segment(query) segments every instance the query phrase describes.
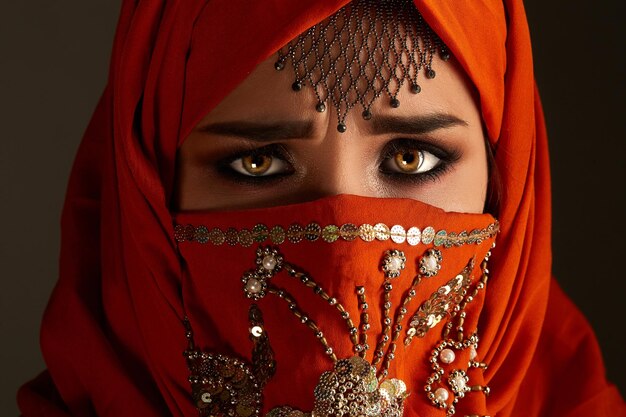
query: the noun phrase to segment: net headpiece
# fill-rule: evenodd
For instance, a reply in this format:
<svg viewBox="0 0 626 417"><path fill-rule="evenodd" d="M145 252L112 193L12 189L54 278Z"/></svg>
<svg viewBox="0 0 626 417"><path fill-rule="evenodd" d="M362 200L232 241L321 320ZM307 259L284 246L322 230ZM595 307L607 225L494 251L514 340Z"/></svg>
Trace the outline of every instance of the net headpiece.
<svg viewBox="0 0 626 417"><path fill-rule="evenodd" d="M347 114L355 105L360 104L363 118L368 121L372 116L371 108L374 101L384 94L389 98L391 108L399 107L398 93L406 81L411 92L417 94L422 90L419 81L420 72L430 79L436 76L432 63L437 54L444 60L448 60L450 55L445 45L425 22L412 0L353 0L331 16L307 30L278 51L278 58L275 64L275 70L283 70L289 60L295 73L295 79L292 85L293 91L299 91L305 86L313 87L317 100L316 109L319 113L326 111L327 103L331 102L337 113L338 131L344 133L347 128L345 122Z"/></svg>

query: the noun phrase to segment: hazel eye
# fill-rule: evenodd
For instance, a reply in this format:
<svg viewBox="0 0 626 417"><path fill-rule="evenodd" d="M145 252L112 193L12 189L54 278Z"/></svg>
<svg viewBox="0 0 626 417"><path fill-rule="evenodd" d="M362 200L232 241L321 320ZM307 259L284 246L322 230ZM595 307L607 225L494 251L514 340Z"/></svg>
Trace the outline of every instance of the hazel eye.
<svg viewBox="0 0 626 417"><path fill-rule="evenodd" d="M230 163L230 167L238 173L247 176L269 176L286 172L288 166L286 162L279 158L266 154L255 153L243 156L234 160Z"/></svg>
<svg viewBox="0 0 626 417"><path fill-rule="evenodd" d="M394 161L396 166L403 172L413 172L417 170L422 164L424 159L422 151L412 150L405 152L399 152L394 155Z"/></svg>
<svg viewBox="0 0 626 417"><path fill-rule="evenodd" d="M395 152L383 161L382 167L385 171L406 174L418 174L425 173L435 168L442 160L429 152L417 149L407 149L405 150L400 150Z"/></svg>

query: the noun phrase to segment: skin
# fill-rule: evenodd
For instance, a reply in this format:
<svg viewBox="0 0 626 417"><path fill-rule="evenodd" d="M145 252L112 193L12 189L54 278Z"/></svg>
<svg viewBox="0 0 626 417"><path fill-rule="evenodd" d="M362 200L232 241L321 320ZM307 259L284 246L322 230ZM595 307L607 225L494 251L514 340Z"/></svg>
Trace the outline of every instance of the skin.
<svg viewBox="0 0 626 417"><path fill-rule="evenodd" d="M405 83L397 97L401 104L393 109L386 94L373 102L371 120L363 120L360 106L351 109L345 121L348 130L344 133L337 132L337 115L332 105L322 114L315 110L316 99L312 88L306 87L299 92L292 92L293 72L285 70L279 72L274 69L275 57L271 57L256 68L251 74L197 125L181 146L178 153L175 204L176 210L226 210L265 207L308 201L335 194L354 194L363 196L412 198L449 211L483 213L488 183L488 168L483 127L477 97L471 84L454 59L447 62L435 60L436 77L428 80L420 73L422 92L414 95ZM237 172L235 168L246 173L251 161L280 175L266 176L247 176ZM442 160L434 169L424 173L406 172L407 168L413 168L421 150L425 161L421 170ZM271 155L272 149L281 151L279 155ZM244 159L233 159L247 152Z"/></svg>

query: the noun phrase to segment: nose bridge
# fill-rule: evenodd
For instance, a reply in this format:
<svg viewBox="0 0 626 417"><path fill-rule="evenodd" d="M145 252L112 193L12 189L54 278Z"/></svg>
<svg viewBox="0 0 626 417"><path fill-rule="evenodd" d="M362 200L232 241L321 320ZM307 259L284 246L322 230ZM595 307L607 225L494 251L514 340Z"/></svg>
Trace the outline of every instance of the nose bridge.
<svg viewBox="0 0 626 417"><path fill-rule="evenodd" d="M334 113L328 120L322 141L311 157L311 164L308 177L308 191L318 197L341 194L352 194L366 196L371 196L367 183L367 163L363 158L359 135L357 126L353 126L345 132L341 133L337 130L337 118Z"/></svg>

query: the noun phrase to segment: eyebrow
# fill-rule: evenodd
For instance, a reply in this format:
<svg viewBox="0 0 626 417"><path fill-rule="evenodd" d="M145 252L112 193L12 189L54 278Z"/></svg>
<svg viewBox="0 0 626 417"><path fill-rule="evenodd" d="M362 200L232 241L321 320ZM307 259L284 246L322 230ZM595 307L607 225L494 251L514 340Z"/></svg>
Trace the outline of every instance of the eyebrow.
<svg viewBox="0 0 626 417"><path fill-rule="evenodd" d="M420 116L406 116L402 117L394 116L382 116L373 118L370 132L374 134L394 133L407 134L426 134L440 129L444 129L459 126L468 126L467 122L453 115L442 113Z"/></svg>
<svg viewBox="0 0 626 417"><path fill-rule="evenodd" d="M210 124L201 128L202 132L226 136L237 137L261 142L270 141L309 138L313 136L314 130L314 123L310 121L257 122L243 121L229 121ZM467 122L455 116L443 113L437 113L432 115L418 116L375 116L370 123L369 133L376 134L394 133L405 134L426 134L440 129L444 129L456 126L468 126Z"/></svg>
<svg viewBox="0 0 626 417"><path fill-rule="evenodd" d="M313 121L295 121L273 122L266 123L260 122L238 121L224 122L210 124L200 129L203 132L216 134L224 136L233 136L258 141L265 141L284 140L302 138L307 138L313 136L314 126Z"/></svg>

